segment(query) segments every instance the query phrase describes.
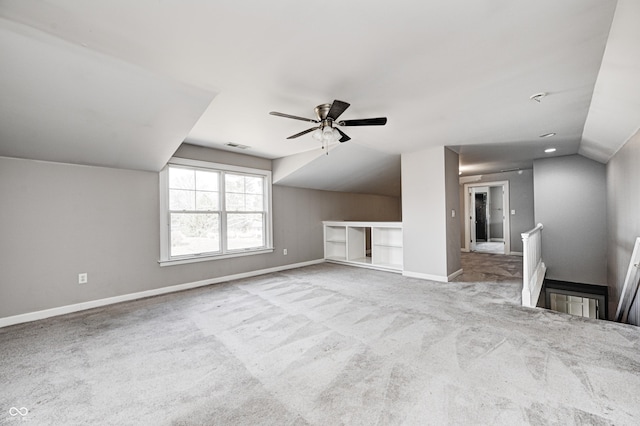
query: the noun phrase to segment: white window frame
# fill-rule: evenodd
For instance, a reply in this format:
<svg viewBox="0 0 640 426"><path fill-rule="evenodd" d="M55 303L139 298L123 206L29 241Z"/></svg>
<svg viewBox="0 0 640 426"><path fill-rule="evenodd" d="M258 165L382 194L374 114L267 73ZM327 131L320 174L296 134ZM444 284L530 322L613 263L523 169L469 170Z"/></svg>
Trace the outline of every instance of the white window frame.
<svg viewBox="0 0 640 426"><path fill-rule="evenodd" d="M271 171L223 164L197 160L178 158L172 158L159 174L160 198L160 266L165 266L223 259L251 255L270 253L274 252L273 243L272 218L272 186ZM174 257L170 257L170 220L169 197L169 166L175 166L206 170L220 172L221 188L220 194L221 200L221 231L220 236L221 252ZM227 213L224 207L224 176L226 172L264 177L265 212L265 247L235 250L227 250L227 236L226 224L223 218Z"/></svg>

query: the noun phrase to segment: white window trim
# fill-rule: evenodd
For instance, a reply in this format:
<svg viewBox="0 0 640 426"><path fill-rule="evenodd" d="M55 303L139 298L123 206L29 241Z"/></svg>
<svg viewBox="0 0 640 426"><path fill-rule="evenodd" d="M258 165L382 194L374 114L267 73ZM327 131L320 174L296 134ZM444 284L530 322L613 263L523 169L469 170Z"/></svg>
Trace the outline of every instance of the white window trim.
<svg viewBox="0 0 640 426"><path fill-rule="evenodd" d="M167 266L231 258L252 255L271 253L274 251L273 245L272 218L272 180L271 171L231 165L173 157L159 174L160 198L160 258L159 262L160 266ZM265 247L223 253L176 257L170 259L169 204L168 171L170 165L181 166L186 166L228 172L235 172L256 175L264 177L267 195L265 239ZM225 237L226 233L224 229L220 239Z"/></svg>

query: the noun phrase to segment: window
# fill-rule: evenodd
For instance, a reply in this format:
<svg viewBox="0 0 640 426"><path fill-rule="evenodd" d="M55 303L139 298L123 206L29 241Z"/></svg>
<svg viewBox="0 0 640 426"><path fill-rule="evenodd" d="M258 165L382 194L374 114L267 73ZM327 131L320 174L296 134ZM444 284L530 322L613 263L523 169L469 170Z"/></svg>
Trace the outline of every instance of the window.
<svg viewBox="0 0 640 426"><path fill-rule="evenodd" d="M185 159L172 159L160 174L161 208L161 264L173 264L268 252L272 251L270 205L271 175L270 171L238 167Z"/></svg>

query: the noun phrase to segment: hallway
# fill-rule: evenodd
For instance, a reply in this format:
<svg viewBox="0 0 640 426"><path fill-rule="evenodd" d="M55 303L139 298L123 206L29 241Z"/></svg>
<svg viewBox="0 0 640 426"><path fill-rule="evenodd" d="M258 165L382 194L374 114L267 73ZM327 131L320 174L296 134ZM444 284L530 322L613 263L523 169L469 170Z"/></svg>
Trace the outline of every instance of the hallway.
<svg viewBox="0 0 640 426"><path fill-rule="evenodd" d="M517 304L521 304L522 276L522 256L515 256L473 252L462 252L461 255L463 274L452 281L457 282L472 283L481 289L485 287L487 292L498 292L501 297Z"/></svg>

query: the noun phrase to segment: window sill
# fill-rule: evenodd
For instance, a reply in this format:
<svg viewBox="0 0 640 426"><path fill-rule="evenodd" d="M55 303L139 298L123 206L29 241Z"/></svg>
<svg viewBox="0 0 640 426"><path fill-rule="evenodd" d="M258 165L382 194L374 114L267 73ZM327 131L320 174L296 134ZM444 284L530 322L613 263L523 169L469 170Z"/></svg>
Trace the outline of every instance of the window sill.
<svg viewBox="0 0 640 426"><path fill-rule="evenodd" d="M245 256L272 253L274 250L274 248L262 248L264 249L249 250L240 252L230 253L220 255L202 256L185 258L168 260L159 260L158 262L161 267L185 264L226 259Z"/></svg>

